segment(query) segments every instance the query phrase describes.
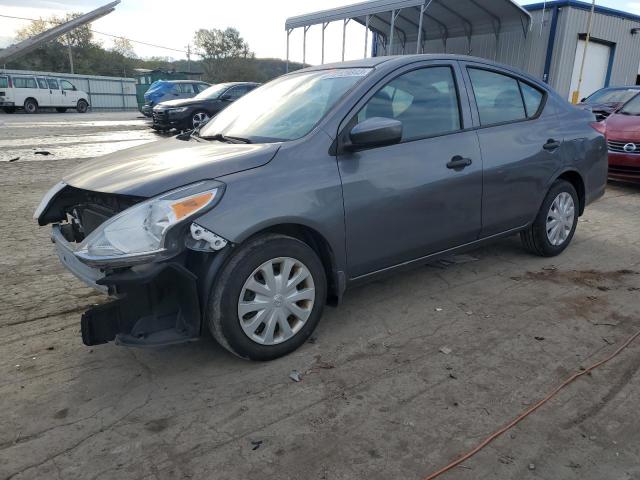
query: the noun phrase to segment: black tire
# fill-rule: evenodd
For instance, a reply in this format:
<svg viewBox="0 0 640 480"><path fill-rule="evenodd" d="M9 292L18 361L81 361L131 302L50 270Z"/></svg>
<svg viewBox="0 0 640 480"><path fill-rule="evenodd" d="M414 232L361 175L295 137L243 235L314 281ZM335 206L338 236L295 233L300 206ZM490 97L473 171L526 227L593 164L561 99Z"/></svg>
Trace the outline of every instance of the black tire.
<svg viewBox="0 0 640 480"><path fill-rule="evenodd" d="M527 230L521 232L520 236L523 244L529 251L539 256L548 257L556 256L566 249L570 243L574 235L578 220L580 206L578 196L576 191L572 184L564 180L556 180L549 190L533 223ZM565 240L560 245L553 245L549 239L547 233L547 218L552 204L557 197L563 192L569 194L572 198L574 207L573 224Z"/></svg>
<svg viewBox="0 0 640 480"><path fill-rule="evenodd" d="M86 113L88 109L88 105L87 101L80 99L77 103L77 105L76 109L78 113Z"/></svg>
<svg viewBox="0 0 640 480"><path fill-rule="evenodd" d="M15 107L3 107L3 111L8 114L10 114L15 113L16 109Z"/></svg>
<svg viewBox="0 0 640 480"><path fill-rule="evenodd" d="M56 111L59 113L65 113L67 110L67 108L63 107L56 107Z"/></svg>
<svg viewBox="0 0 640 480"><path fill-rule="evenodd" d="M255 238L240 246L228 260L214 283L205 315L212 335L220 345L241 358L264 361L273 359L286 355L301 346L309 337L319 322L326 300L326 277L323 265L317 254L306 243L288 236L276 234L268 234ZM268 261L280 257L290 257L302 262L311 274L315 289L314 303L309 317L299 330L289 339L274 345L266 345L255 342L242 329L238 316L238 302L245 282L259 266Z"/></svg>
<svg viewBox="0 0 640 480"><path fill-rule="evenodd" d="M25 112L30 114L34 114L38 112L38 104L36 100L32 98L29 98L25 100L24 104L24 108Z"/></svg>

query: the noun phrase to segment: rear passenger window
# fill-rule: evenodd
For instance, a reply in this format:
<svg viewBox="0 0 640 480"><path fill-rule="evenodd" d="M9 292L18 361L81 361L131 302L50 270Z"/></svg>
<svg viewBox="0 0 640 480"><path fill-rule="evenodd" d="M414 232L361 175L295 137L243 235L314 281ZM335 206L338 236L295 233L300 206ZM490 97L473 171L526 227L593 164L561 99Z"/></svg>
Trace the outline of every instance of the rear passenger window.
<svg viewBox="0 0 640 480"><path fill-rule="evenodd" d="M14 83L14 87L17 88L37 88L37 85L34 77L13 77Z"/></svg>
<svg viewBox="0 0 640 480"><path fill-rule="evenodd" d="M358 123L368 118L381 117L396 119L403 123L403 141L410 140L457 131L461 126L457 92L451 68L447 67L428 67L406 73L394 79L376 93L367 103L358 114L357 119Z"/></svg>
<svg viewBox="0 0 640 480"><path fill-rule="evenodd" d="M512 77L484 70L472 68L468 69L477 106L481 125L485 126L495 124L525 119L526 113L517 80Z"/></svg>
<svg viewBox="0 0 640 480"><path fill-rule="evenodd" d="M40 89L49 89L49 87L45 79L41 78L37 78L38 85Z"/></svg>
<svg viewBox="0 0 640 480"><path fill-rule="evenodd" d="M53 79L47 79L48 84L50 89L54 89L55 90L59 89L59 86L57 80Z"/></svg>
<svg viewBox="0 0 640 480"><path fill-rule="evenodd" d="M520 85L526 109L527 117L531 117L535 116L539 109L543 98L543 93L539 90L525 83L521 82L520 81Z"/></svg>
<svg viewBox="0 0 640 480"><path fill-rule="evenodd" d="M194 93L194 89L192 84L188 84L182 83L184 84L178 84L179 91L182 93Z"/></svg>

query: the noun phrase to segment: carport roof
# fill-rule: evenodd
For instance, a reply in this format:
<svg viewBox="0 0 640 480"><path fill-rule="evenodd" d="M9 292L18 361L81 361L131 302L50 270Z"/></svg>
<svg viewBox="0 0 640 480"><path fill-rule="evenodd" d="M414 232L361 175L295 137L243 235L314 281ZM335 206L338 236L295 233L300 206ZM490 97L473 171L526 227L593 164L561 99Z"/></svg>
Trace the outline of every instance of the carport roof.
<svg viewBox="0 0 640 480"><path fill-rule="evenodd" d="M373 0L351 5L288 18L285 24L287 30L336 21L351 19L364 25L368 25L371 30L385 37L389 35L394 11L396 16L393 23L403 42L414 41L418 38L418 28L422 25L421 40L463 37L470 37L474 35L519 30L526 34L530 24L531 18L529 13L511 0ZM420 21L422 11L422 23Z"/></svg>

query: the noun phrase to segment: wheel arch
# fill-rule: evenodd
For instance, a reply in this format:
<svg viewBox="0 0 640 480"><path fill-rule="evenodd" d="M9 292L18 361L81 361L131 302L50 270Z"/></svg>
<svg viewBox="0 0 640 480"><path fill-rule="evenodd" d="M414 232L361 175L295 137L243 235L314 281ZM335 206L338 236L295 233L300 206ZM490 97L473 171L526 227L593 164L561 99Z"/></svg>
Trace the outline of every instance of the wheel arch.
<svg viewBox="0 0 640 480"><path fill-rule="evenodd" d="M324 267L327 278L327 302L331 305L337 305L341 301L345 286L345 277L344 272L340 270L334 251L329 242L318 230L304 224L291 222L270 225L252 233L242 241L245 241L269 233L275 233L289 236L297 239L305 243L314 250L320 259Z"/></svg>
<svg viewBox="0 0 640 480"><path fill-rule="evenodd" d="M554 183L557 180L564 180L572 184L576 191L578 195L579 205L579 216L581 216L584 212L586 200L586 194L585 183L583 178L581 174L576 170L565 170L554 179Z"/></svg>
<svg viewBox="0 0 640 480"><path fill-rule="evenodd" d="M36 98L32 96L27 96L29 97L26 97L23 103L23 105L26 104L27 101L32 100L36 103L37 106L39 106L39 103Z"/></svg>

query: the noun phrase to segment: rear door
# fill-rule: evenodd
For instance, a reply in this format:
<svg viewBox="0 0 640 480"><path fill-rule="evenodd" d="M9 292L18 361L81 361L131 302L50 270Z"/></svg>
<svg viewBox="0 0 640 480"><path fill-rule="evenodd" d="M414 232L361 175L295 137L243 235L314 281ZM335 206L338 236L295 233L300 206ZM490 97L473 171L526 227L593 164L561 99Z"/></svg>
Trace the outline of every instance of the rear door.
<svg viewBox="0 0 640 480"><path fill-rule="evenodd" d="M533 220L545 195L548 181L562 163L561 146L563 139L562 133L558 131L558 119L552 105L546 105L546 94L544 89L508 71L471 62L461 62L467 83L483 159L482 230L481 236L485 237L521 227Z"/></svg>
<svg viewBox="0 0 640 480"><path fill-rule="evenodd" d="M0 75L0 104L3 104L7 102L13 102L13 96L9 88L9 77L5 75Z"/></svg>
<svg viewBox="0 0 640 480"><path fill-rule="evenodd" d="M482 162L476 132L467 128L471 122L469 105L457 62L417 62L399 69L377 84L354 108L341 126L339 138L344 139L357 123L372 117L392 118L403 122L403 136L399 144L352 152L339 151L338 164L343 186L347 252L350 277L357 277L475 240L481 229ZM466 161L465 166L454 165Z"/></svg>
<svg viewBox="0 0 640 480"><path fill-rule="evenodd" d="M35 77L31 76L12 76L13 84L13 89L15 105L19 107L23 106L26 99L29 98L34 98L39 104L39 89Z"/></svg>

